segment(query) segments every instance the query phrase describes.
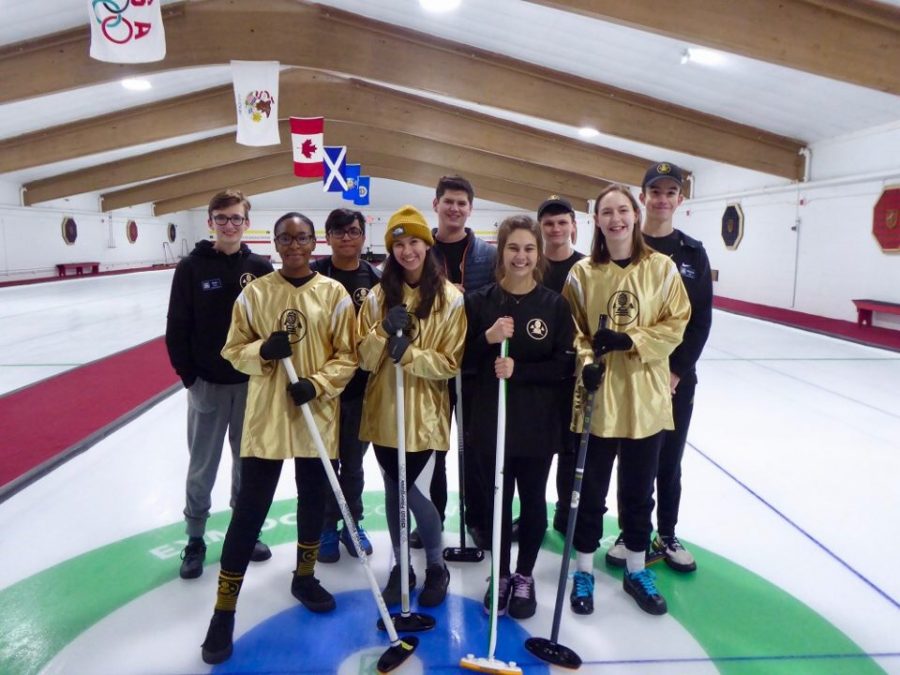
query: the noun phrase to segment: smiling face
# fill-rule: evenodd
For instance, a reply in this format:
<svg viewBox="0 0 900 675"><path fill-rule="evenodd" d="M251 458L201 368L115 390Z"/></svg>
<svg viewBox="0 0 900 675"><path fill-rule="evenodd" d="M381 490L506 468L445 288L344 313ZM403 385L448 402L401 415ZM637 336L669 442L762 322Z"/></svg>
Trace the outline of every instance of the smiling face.
<svg viewBox="0 0 900 675"><path fill-rule="evenodd" d="M502 253L504 279L511 282L521 282L532 279L539 259L539 247L536 237L530 231L523 229L514 229L507 237Z"/></svg>
<svg viewBox="0 0 900 675"><path fill-rule="evenodd" d="M307 276L312 273L309 267L310 256L316 245L314 230L308 224L297 218L290 218L279 223L274 237L276 250L282 260L282 274L287 277L296 278Z"/></svg>
<svg viewBox="0 0 900 675"><path fill-rule="evenodd" d="M334 257L344 261L359 259L365 243L364 223L355 220L346 225L336 226L326 233L326 240L332 250Z"/></svg>
<svg viewBox="0 0 900 675"><path fill-rule="evenodd" d="M646 226L652 228L665 223L670 224L676 210L685 199L678 184L675 180L668 178L661 178L644 188L640 195L640 200L646 209Z"/></svg>
<svg viewBox="0 0 900 675"><path fill-rule="evenodd" d="M443 239L448 236L460 238L472 209L472 205L467 192L463 190L455 190L451 189L444 192L439 198L434 198L433 207L438 217L438 237Z"/></svg>
<svg viewBox="0 0 900 675"><path fill-rule="evenodd" d="M243 234L248 229L250 222L243 205L239 202L230 206L213 210L208 219L208 225L215 237L214 247L218 250L229 253L237 251L240 245ZM240 225L234 222L240 220Z"/></svg>
<svg viewBox="0 0 900 675"><path fill-rule="evenodd" d="M394 239L391 251L393 257L403 269L405 280L409 283L417 283L422 273L426 254L430 247L421 238L410 236L402 236Z"/></svg>
<svg viewBox="0 0 900 675"><path fill-rule="evenodd" d="M630 256L632 249L632 241L637 215L631 201L626 195L618 191L612 191L603 196L596 206L595 224L601 231L606 241L607 246L615 259Z"/></svg>

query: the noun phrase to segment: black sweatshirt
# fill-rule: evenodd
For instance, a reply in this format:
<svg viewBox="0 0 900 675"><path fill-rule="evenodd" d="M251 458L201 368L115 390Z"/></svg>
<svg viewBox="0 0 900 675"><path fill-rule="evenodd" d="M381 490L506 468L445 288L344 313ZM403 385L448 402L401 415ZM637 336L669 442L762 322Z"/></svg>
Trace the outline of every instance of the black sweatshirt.
<svg viewBox="0 0 900 675"><path fill-rule="evenodd" d="M239 251L229 256L216 250L211 241L204 240L197 243L193 251L179 262L174 274L167 317L166 342L171 364L187 388L199 377L210 382L221 384L235 384L245 382L250 378L236 370L220 354L229 330L234 302L244 287L253 280L272 272L273 266L262 256L252 253L246 244L242 244Z"/></svg>
<svg viewBox="0 0 900 675"><path fill-rule="evenodd" d="M495 453L498 404L498 380L494 372L494 361L500 354L500 344L487 344L485 332L500 316L511 316L514 321L514 334L509 343L509 355L514 361L514 372L507 385L507 410L506 455L518 457L548 457L560 449L564 431L564 422L559 413L562 398L567 396L564 385L574 370L574 323L568 303L558 294L540 285L524 296L511 296L495 283L465 296L468 326L464 363L474 368L473 416L473 443L478 453Z"/></svg>

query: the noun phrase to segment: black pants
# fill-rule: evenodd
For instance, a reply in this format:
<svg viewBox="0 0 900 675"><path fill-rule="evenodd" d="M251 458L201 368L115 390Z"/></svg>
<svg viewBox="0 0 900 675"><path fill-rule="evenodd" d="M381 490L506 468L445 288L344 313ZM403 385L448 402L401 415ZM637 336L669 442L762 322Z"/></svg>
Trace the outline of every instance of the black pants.
<svg viewBox="0 0 900 675"><path fill-rule="evenodd" d="M678 517L681 495L681 464L693 410L696 381L696 375L691 375L680 382L672 399L675 430L664 432L664 439L660 453L657 480L657 528L660 533L666 535L674 535Z"/></svg>
<svg viewBox="0 0 900 675"><path fill-rule="evenodd" d="M504 461L502 514L501 519L500 574L509 576L511 568L511 557L512 503L517 490L520 502L518 554L515 571L526 576L531 576L547 527L546 504L546 489L552 457L511 457ZM495 452L482 458L485 482L490 484L490 490L483 495L483 500L488 510L486 534L492 534L492 517L494 505L494 492L493 485L495 465Z"/></svg>
<svg viewBox="0 0 900 675"><path fill-rule="evenodd" d="M590 435L586 459L578 514L574 538L574 548L580 553L595 553L603 534L603 516L607 511L606 500L614 462L619 458L618 487L620 515L619 520L626 549L633 551L645 551L649 545L652 528L653 495L663 431L649 437L637 439L602 438Z"/></svg>
<svg viewBox="0 0 900 675"><path fill-rule="evenodd" d="M339 445L339 482L353 519L358 523L363 517L363 509L362 494L364 490L364 480L363 461L369 442L359 440L359 432L361 420L363 399L360 397L347 400L341 399L340 410ZM326 497L323 531L334 529L343 518L333 493L330 497Z"/></svg>
<svg viewBox="0 0 900 675"><path fill-rule="evenodd" d="M243 575L246 571L259 533L271 505L284 461L253 458L241 458L241 487L224 542L221 560L222 569L232 573ZM298 542L317 542L320 538L325 499L332 492L321 460L317 458L294 458L295 480L297 491L297 520Z"/></svg>
<svg viewBox="0 0 900 675"><path fill-rule="evenodd" d="M566 432L568 445L561 450L557 458L556 482L557 496L556 511L562 518L567 520L570 508L571 494L573 487L576 464L581 435L573 432Z"/></svg>

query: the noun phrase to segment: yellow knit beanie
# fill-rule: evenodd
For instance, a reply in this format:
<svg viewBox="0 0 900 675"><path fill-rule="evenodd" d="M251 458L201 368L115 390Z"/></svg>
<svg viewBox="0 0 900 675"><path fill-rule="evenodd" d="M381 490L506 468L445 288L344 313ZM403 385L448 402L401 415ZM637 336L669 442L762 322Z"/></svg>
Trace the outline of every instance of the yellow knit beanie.
<svg viewBox="0 0 900 675"><path fill-rule="evenodd" d="M387 252L390 253L395 239L404 236L412 236L420 239L430 246L434 246L434 240L427 222L421 212L411 205L405 205L398 210L390 217L385 236L385 244Z"/></svg>

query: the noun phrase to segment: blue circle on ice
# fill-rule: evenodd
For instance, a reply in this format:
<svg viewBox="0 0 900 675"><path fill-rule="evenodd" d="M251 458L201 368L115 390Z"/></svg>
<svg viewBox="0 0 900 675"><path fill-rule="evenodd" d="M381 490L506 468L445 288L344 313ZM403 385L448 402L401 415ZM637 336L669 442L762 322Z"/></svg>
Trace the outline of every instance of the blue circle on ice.
<svg viewBox="0 0 900 675"><path fill-rule="evenodd" d="M235 643L233 657L213 669L213 673L337 673L342 663L356 655L361 655L357 672L375 672L375 661L390 645L387 633L377 630L378 611L369 590L357 590L335 594L337 609L330 613L316 614L299 605L271 617L244 634ZM424 672L458 668L459 660L469 654L486 658L489 644L489 620L480 602L466 597L449 595L440 607L412 609L433 616L437 626L431 631L414 633L420 640L412 658L421 662ZM524 644L530 636L518 621L502 616L498 622L498 637L494 658L516 663L530 674L550 673L547 665L526 650ZM240 602L253 602L249 595ZM392 613L400 610L396 607L391 607Z"/></svg>

